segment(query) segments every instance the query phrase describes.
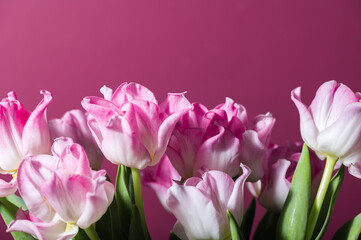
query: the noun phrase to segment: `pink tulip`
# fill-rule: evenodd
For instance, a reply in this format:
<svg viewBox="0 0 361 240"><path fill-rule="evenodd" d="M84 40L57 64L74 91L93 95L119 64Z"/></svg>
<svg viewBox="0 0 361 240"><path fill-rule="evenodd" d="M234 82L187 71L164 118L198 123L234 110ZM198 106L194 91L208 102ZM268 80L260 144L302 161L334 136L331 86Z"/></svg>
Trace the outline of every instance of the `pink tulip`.
<svg viewBox="0 0 361 240"><path fill-rule="evenodd" d="M173 185L174 181L181 181L181 177L171 163L166 155L164 155L158 164L152 167L148 167L141 172L142 182L144 185L153 189L164 208L169 211L166 202L166 197L168 189Z"/></svg>
<svg viewBox="0 0 361 240"><path fill-rule="evenodd" d="M105 213L113 198L114 192L114 187L110 182L106 181L105 170L94 171L90 168L88 160L84 150L79 144L75 144L70 138L57 138L52 147L52 155L37 155L26 158L21 164L18 171L18 184L20 194L29 210L35 217L45 222L52 222L59 219L64 222L78 226L85 229L98 220Z"/></svg>
<svg viewBox="0 0 361 240"><path fill-rule="evenodd" d="M234 182L230 176L220 171L210 171L203 174L202 178L194 177L190 178L184 182L184 185L179 185L175 183L168 191L167 204L169 208L178 220L173 229L176 235L182 239L230 239L230 229L227 214L227 209L231 212L240 226L243 215L243 208L244 194L243 196L244 183L249 174L250 169L242 164L243 174Z"/></svg>
<svg viewBox="0 0 361 240"><path fill-rule="evenodd" d="M272 129L275 123L275 118L269 113L263 115L259 115L254 119L253 128L245 131L243 135L240 158L242 163L248 166L252 171L247 181L255 182L262 178L264 173L263 169L263 165L271 148L270 143L270 138Z"/></svg>
<svg viewBox="0 0 361 240"><path fill-rule="evenodd" d="M101 90L105 99L94 97L86 97L82 102L83 107L90 113L91 117L88 123L93 135L105 157L113 163L140 169L157 164L164 154L172 132L175 125L183 114L190 109L190 106L181 106L177 109L172 109L173 114L165 114L160 108L152 92L140 84L134 83L122 83L114 93L108 88L104 86ZM179 94L168 99L162 104L164 109L169 109L174 101L182 101L183 94Z"/></svg>
<svg viewBox="0 0 361 240"><path fill-rule="evenodd" d="M302 147L302 143L295 143L290 145L287 147L277 147L273 149L267 161L265 174L261 181L261 190L259 196L259 201L262 206L271 211L281 212L281 211L288 194L295 169L301 155ZM322 176L324 165L318 158L314 152L310 149L311 175L311 192L312 198L314 198Z"/></svg>
<svg viewBox="0 0 361 240"><path fill-rule="evenodd" d="M237 175L240 169L239 164L240 141L244 129L243 125L239 119L233 117L229 117L226 111L219 107L209 111L206 107L198 103L192 103L193 108L181 117L180 123L176 125L166 152L173 165L184 179L194 176L201 176L202 172L209 170L217 170L222 171L233 177Z"/></svg>
<svg viewBox="0 0 361 240"><path fill-rule="evenodd" d="M361 109L360 94L354 92L346 86L335 81L330 81L321 85L317 92L315 97L309 107L305 106L301 100L301 88L299 87L292 91L291 97L299 111L301 134L304 142L320 156L325 157L339 158L342 163L348 167L350 174L361 179Z"/></svg>
<svg viewBox="0 0 361 240"><path fill-rule="evenodd" d="M45 91L41 91L44 97L43 99L34 110L34 111L30 113L23 108L22 104L18 101L14 92L8 93L8 98L3 99L0 103L0 174L12 174L14 178L9 184L0 178L0 197L5 197L15 192L17 188L16 176L17 170L22 160L27 156L38 154L49 153L51 144L46 114L47 107L52 99L50 92Z"/></svg>
<svg viewBox="0 0 361 240"><path fill-rule="evenodd" d="M30 213L28 211L24 212L20 209L19 209L16 215L16 221L12 221L9 226L7 230L9 232L18 231L27 233L35 236L40 240L69 240L74 238L78 231L78 227L69 223L68 224L59 220L55 220L51 222L44 222L39 219L35 217Z"/></svg>
<svg viewBox="0 0 361 240"><path fill-rule="evenodd" d="M95 170L99 169L102 163L104 157L101 151L97 145L87 124L87 121L89 117L80 110L72 110L65 113L61 119L53 119L49 121L49 125L50 135L53 140L59 137L69 137L73 139L73 141L81 145L84 149L90 162L90 166Z"/></svg>

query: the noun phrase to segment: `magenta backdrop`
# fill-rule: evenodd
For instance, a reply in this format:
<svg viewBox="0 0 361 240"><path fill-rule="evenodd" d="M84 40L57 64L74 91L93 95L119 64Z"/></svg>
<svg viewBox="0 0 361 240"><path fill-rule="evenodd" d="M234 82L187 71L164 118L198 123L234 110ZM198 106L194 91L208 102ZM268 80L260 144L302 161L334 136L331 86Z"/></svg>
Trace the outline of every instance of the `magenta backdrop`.
<svg viewBox="0 0 361 240"><path fill-rule="evenodd" d="M309 103L321 82L333 79L345 83L355 91L361 91L361 2L357 0L341 1L223 0L189 0L175 1L169 0L115 1L111 0L97 1L64 0L60 1L34 0L20 1L0 0L0 96L4 97L8 91L14 89L26 108L33 109L41 98L38 91L45 89L52 91L54 98L48 112L49 118L60 117L65 111L75 108L81 108L80 101L84 96L99 95L99 88L105 84L115 89L122 81L136 81L150 88L161 101L168 92L188 91L187 96L191 101L197 101L211 107L223 102L226 95L245 105L251 116L269 111L273 113L277 120L273 135L274 142L281 144L300 139L298 113L290 98L290 91L297 86L303 86L303 96ZM325 239L329 239L339 226L361 211L360 181L347 174ZM166 239L175 220L162 209L153 192L144 188L147 220L153 239ZM5 227L2 223L1 239L11 238L4 231ZM114 174L116 167L106 163L105 168Z"/></svg>

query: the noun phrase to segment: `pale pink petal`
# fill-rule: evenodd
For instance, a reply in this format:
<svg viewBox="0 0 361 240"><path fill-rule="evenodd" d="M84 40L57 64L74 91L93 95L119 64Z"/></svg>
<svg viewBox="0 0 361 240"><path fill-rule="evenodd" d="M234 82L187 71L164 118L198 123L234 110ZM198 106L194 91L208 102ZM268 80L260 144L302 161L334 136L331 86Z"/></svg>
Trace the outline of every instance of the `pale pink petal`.
<svg viewBox="0 0 361 240"><path fill-rule="evenodd" d="M268 145L270 141L270 138L271 132L275 123L275 117L274 119L271 113L267 113L264 115L259 115L255 117L254 122L254 130L257 132L259 140L265 145Z"/></svg>
<svg viewBox="0 0 361 240"><path fill-rule="evenodd" d="M252 130L247 130L243 135L243 140L241 146L241 162L249 167L252 171L248 179L247 180L252 182L256 182L262 178L264 173L263 166L264 162L266 158L268 149L260 141L256 132Z"/></svg>
<svg viewBox="0 0 361 240"><path fill-rule="evenodd" d="M74 238L78 231L78 227L75 226L69 230L67 227L67 224L61 221L43 222L42 221L38 222L31 221L28 215L19 209L16 215L16 220L11 222L8 227L7 232L18 231L27 233L35 236L40 240L69 240Z"/></svg>
<svg viewBox="0 0 361 240"><path fill-rule="evenodd" d="M291 98L295 104L299 112L301 133L303 139L307 145L308 146L312 149L317 149L317 144L316 140L318 135L318 131L316 127L315 123L313 119L313 115L311 113L303 103L302 104L301 97L301 89L302 88L298 87L291 92Z"/></svg>
<svg viewBox="0 0 361 240"><path fill-rule="evenodd" d="M288 194L290 185L290 181L288 181L286 177L286 173L288 169L291 164L289 160L281 159L274 163L271 167L270 172L272 172L272 176L269 180L264 186L259 197L259 201L262 206L269 210L279 212L281 211Z"/></svg>
<svg viewBox="0 0 361 240"><path fill-rule="evenodd" d="M361 160L361 154L360 150L361 144L361 102L357 102L348 105L344 110L341 116L331 125L319 134L317 140L319 146L317 150L318 152L333 156L338 157L343 161L346 166L353 162Z"/></svg>
<svg viewBox="0 0 361 240"><path fill-rule="evenodd" d="M113 94L113 90L104 85L100 90L101 93L103 94L104 98L105 99L109 101L111 101Z"/></svg>
<svg viewBox="0 0 361 240"><path fill-rule="evenodd" d="M0 179L0 197L5 197L15 193L17 190L17 182L16 178L14 178L9 182L7 182L2 179Z"/></svg>
<svg viewBox="0 0 361 240"><path fill-rule="evenodd" d="M129 167L134 167L139 169L143 169L151 163L151 157L148 152L146 148L140 143L137 135L133 132L129 125L128 121L122 117L113 118L108 127L104 129L102 134L103 140L101 144L101 148L104 154L107 159L115 164L121 164L125 165Z"/></svg>
<svg viewBox="0 0 361 240"><path fill-rule="evenodd" d="M168 144L172 133L177 123L184 114L190 110L190 105L188 105L183 109L179 109L179 111L167 117L161 124L158 131L158 146L152 164L156 164L164 154L166 150Z"/></svg>
<svg viewBox="0 0 361 240"><path fill-rule="evenodd" d="M38 105L35 109L30 115L28 120L25 125L23 132L22 139L23 154L26 156L30 155L43 154L50 153L51 143L46 113L47 108L50 103L52 99L51 93L47 91L41 91L44 97L42 101Z"/></svg>
<svg viewBox="0 0 361 240"><path fill-rule="evenodd" d="M119 86L114 93L112 97L112 101L116 103L119 107L123 104L128 101L132 101L137 99L139 100L143 100L151 102L157 105L157 101L153 93L147 88L137 83L132 82L130 83L124 83Z"/></svg>
<svg viewBox="0 0 361 240"><path fill-rule="evenodd" d="M240 149L240 143L238 139L228 130L218 125L219 133L203 142L198 151L194 165L194 172L204 167L211 170L217 170L222 171L228 174L233 177L238 174L239 170L240 158L239 159Z"/></svg>
<svg viewBox="0 0 361 240"><path fill-rule="evenodd" d="M243 171L242 175L238 177L234 184L234 186L232 190L232 193L230 197L227 205L227 209L231 212L234 217L239 225L241 224L243 216L244 195L244 184L246 180L249 176L251 172L251 170L246 166L242 164L241 163L241 167Z"/></svg>
<svg viewBox="0 0 361 240"><path fill-rule="evenodd" d="M262 184L261 180L259 180L253 183L254 182L246 182L246 184L247 188L253 197L258 198L260 194L262 188Z"/></svg>
<svg viewBox="0 0 361 240"><path fill-rule="evenodd" d="M18 167L23 158L21 142L19 142L19 136L17 137L14 136L13 130L8 120L8 114L6 109L0 104L0 133L1 131L0 138L0 173L5 173L15 171Z"/></svg>
<svg viewBox="0 0 361 240"><path fill-rule="evenodd" d="M187 109L191 108L191 104L185 96L186 91L182 93L168 93L168 95L166 99L160 104L159 105L160 111L169 115L176 113L185 109Z"/></svg>
<svg viewBox="0 0 361 240"><path fill-rule="evenodd" d="M319 131L323 130L332 124L340 115L345 107L349 104L353 102L357 102L357 99L354 93L346 85L340 84L335 81L328 81L320 86L320 87L317 91L316 95L311 104L310 109L312 113L314 121Z"/></svg>
<svg viewBox="0 0 361 240"><path fill-rule="evenodd" d="M101 124L105 125L109 124L110 119L119 114L120 114L120 110L119 109L113 102L97 97L87 97L83 99L81 103L84 109Z"/></svg>
<svg viewBox="0 0 361 240"><path fill-rule="evenodd" d="M78 226L84 229L88 228L90 225L98 221L101 217L107 210L108 207L111 203L113 199L114 195L114 187L111 183L106 181L104 176L101 178L96 179L95 187L94 192L88 192L86 196L82 201L85 201L86 203L83 209L83 211L77 222Z"/></svg>
<svg viewBox="0 0 361 240"><path fill-rule="evenodd" d="M346 167L348 167L348 169L349 173L354 176L360 179L361 179L361 161L356 161L358 162L352 163Z"/></svg>
<svg viewBox="0 0 361 240"><path fill-rule="evenodd" d="M174 226L173 229L173 231L176 235L178 237L182 240L189 240L189 238L188 238L182 225L179 221L177 221Z"/></svg>
<svg viewBox="0 0 361 240"><path fill-rule="evenodd" d="M91 179L76 175L61 178L54 173L53 174L52 178L48 179L41 187L41 193L47 200L51 206L61 218L64 222L76 222L83 212L84 211L86 195L88 190L93 188L92 187Z"/></svg>
<svg viewBox="0 0 361 240"><path fill-rule="evenodd" d="M220 238L226 234L224 232L228 223L228 218L226 218L226 211L222 214L215 209L213 203L200 192L197 188L189 186L181 186L174 184L168 191L167 204L169 208L182 225L188 238L191 239L222 239Z"/></svg>

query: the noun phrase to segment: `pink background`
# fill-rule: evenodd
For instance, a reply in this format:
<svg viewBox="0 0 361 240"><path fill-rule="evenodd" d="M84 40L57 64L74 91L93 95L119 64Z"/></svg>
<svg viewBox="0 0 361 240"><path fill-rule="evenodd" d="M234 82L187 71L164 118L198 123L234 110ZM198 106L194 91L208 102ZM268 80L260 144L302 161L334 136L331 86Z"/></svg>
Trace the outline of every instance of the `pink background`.
<svg viewBox="0 0 361 240"><path fill-rule="evenodd" d="M191 101L202 102L210 108L224 101L224 97L229 96L246 107L251 117L269 111L273 113L277 120L273 135L273 142L285 145L288 141L300 140L298 113L290 98L290 91L297 86L303 86L303 97L309 104L318 86L323 82L332 79L345 83L355 91L361 91L361 4L360 0L337 1L329 0L325 1L197 0L159 0L115 1L111 0L95 1L66 0L58 1L34 0L21 1L1 0L0 5L0 96L5 98L7 91L14 90L25 106L30 110L34 108L41 98L38 91L45 89L52 91L54 98L48 112L49 118L60 117L65 111L75 108L81 108L80 101L84 96L100 95L99 90L104 84L115 89L123 81L139 82L152 90L161 101L168 92L188 91L187 96ZM361 193L360 181L347 174L325 239L329 239L339 226L361 211ZM155 196L149 189L144 189L147 220L153 239L166 239L175 220L162 209ZM115 167L107 163L104 167L114 173ZM2 232L1 239L11 237Z"/></svg>

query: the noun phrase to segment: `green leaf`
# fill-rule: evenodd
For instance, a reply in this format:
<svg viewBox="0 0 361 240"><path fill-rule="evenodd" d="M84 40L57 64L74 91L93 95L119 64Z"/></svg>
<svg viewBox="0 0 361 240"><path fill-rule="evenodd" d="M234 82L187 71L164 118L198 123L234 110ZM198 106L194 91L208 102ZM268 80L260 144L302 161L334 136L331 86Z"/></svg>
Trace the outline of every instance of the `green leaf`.
<svg viewBox="0 0 361 240"><path fill-rule="evenodd" d="M182 240L172 231L171 231L169 236L169 240Z"/></svg>
<svg viewBox="0 0 361 240"><path fill-rule="evenodd" d="M359 239L361 232L361 213L357 215L357 216L346 223L336 232L332 239L333 240L355 240Z"/></svg>
<svg viewBox="0 0 361 240"><path fill-rule="evenodd" d="M116 231L120 232L121 236L119 239L128 239L132 212L132 206L134 203L134 198L132 178L131 169L123 165L119 165L116 179L115 190L115 195L116 203L118 211L119 223L119 229Z"/></svg>
<svg viewBox="0 0 361 240"><path fill-rule="evenodd" d="M236 220L235 219L232 214L228 209L227 212L227 213L229 221L231 233L231 239L234 240L244 240L244 238L242 232L241 232Z"/></svg>
<svg viewBox="0 0 361 240"><path fill-rule="evenodd" d="M344 166L343 164L330 182L329 186L326 193L316 225L313 235L312 239L320 240L325 232L327 228L337 197L341 186L343 181L345 170L344 171Z"/></svg>
<svg viewBox="0 0 361 240"><path fill-rule="evenodd" d="M304 144L301 156L296 168L294 174L288 195L286 201L282 210L280 218L277 226L276 239L282 239L291 240L304 239L306 234L308 215L310 204L311 169L310 166L309 153L306 144Z"/></svg>
<svg viewBox="0 0 361 240"><path fill-rule="evenodd" d="M277 224L280 214L275 212L267 211L262 218L257 227L253 237L253 240L261 240L265 239L272 240L276 239L276 230Z"/></svg>
<svg viewBox="0 0 361 240"><path fill-rule="evenodd" d="M27 209L26 205L22 198L21 198L14 194L11 195L6 197L7 200L18 208L20 208L21 207L23 211L26 211Z"/></svg>
<svg viewBox="0 0 361 240"><path fill-rule="evenodd" d="M131 219L129 233L129 240L138 240L142 239L146 240L150 239L150 236L145 234L142 228L140 213L136 205L134 204L133 203L132 210Z"/></svg>
<svg viewBox="0 0 361 240"><path fill-rule="evenodd" d="M77 235L74 237L74 240L90 240L89 238L83 229L79 228Z"/></svg>
<svg viewBox="0 0 361 240"><path fill-rule="evenodd" d="M122 235L122 233L118 230L121 229L120 221L120 218L118 212L117 203L115 199L115 197L112 202L108 208L106 212L102 217L102 218L97 221L95 227L98 234L101 239L110 239L114 240L121 239ZM111 182L108 176L107 177L107 181Z"/></svg>
<svg viewBox="0 0 361 240"><path fill-rule="evenodd" d="M243 233L245 239L249 239L253 223L255 214L256 207L256 203L255 198L253 198L244 215L242 220L241 229Z"/></svg>
<svg viewBox="0 0 361 240"><path fill-rule="evenodd" d="M5 204L3 203L7 201L3 198L1 199L0 208L0 213L3 219L6 224L7 227L10 223L12 221L15 219L16 207L10 203L9 204L5 203ZM11 232L11 234L15 240L32 240L34 239L31 235L21 232Z"/></svg>

